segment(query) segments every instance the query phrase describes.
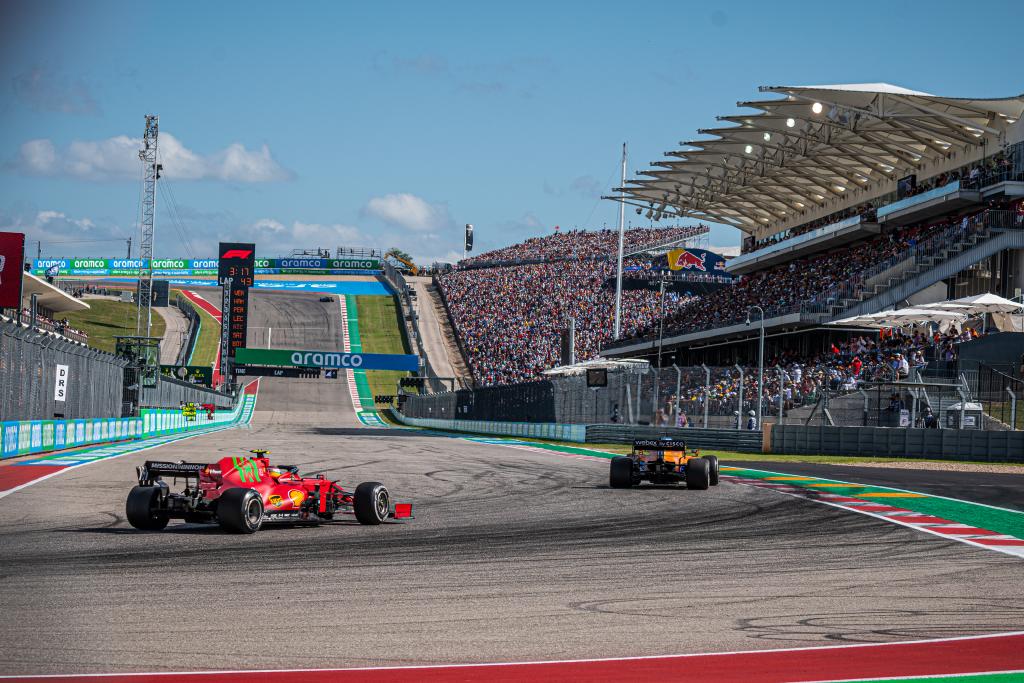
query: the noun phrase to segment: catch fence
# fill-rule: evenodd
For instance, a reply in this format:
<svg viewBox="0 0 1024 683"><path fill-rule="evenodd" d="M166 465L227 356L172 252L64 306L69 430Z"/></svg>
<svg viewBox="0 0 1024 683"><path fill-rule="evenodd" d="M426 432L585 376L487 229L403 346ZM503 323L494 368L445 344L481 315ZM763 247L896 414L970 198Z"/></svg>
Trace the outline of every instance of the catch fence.
<svg viewBox="0 0 1024 683"><path fill-rule="evenodd" d="M404 397L403 412L409 417L570 424L606 424L757 431L759 374L757 367L674 367L608 372L606 386L588 386L585 375L554 376L544 381ZM971 382L961 373L949 377L923 377L917 369L901 375L885 365L863 370L858 380L829 365L765 367L762 382L761 422L788 425L995 430L1023 420L1005 389L1010 388L1021 398L1020 380L993 372Z"/></svg>
<svg viewBox="0 0 1024 683"><path fill-rule="evenodd" d="M0 421L50 419L56 416L71 419L91 417L120 417L123 373L129 363L110 354L95 350L55 335L22 327L12 322L0 322ZM63 400L58 400L57 387L59 369L64 383Z"/></svg>

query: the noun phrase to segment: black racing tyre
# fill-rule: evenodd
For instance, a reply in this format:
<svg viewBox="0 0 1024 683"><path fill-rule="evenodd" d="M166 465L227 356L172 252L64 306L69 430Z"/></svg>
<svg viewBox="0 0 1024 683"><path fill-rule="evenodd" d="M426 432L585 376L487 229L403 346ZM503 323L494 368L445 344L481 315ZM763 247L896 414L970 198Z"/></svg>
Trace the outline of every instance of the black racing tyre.
<svg viewBox="0 0 1024 683"><path fill-rule="evenodd" d="M704 459L708 461L709 465L710 475L709 477L711 486L717 486L719 483L719 464L717 456L704 456Z"/></svg>
<svg viewBox="0 0 1024 683"><path fill-rule="evenodd" d="M706 460L702 458L691 458L686 464L685 475L687 488L697 490L705 490L709 488L710 482L710 463Z"/></svg>
<svg viewBox="0 0 1024 683"><path fill-rule="evenodd" d="M227 531L234 533L252 534L261 528L264 517L264 506L261 494L254 489L240 488L232 488L224 492L217 501L217 518L221 527Z"/></svg>
<svg viewBox="0 0 1024 683"><path fill-rule="evenodd" d="M611 459L610 465L609 484L611 488L629 488L633 486L633 462L631 458L624 456L617 456Z"/></svg>
<svg viewBox="0 0 1024 683"><path fill-rule="evenodd" d="M375 525L383 523L388 517L390 513L390 499L389 494L385 486L378 482L365 482L358 485L355 491L353 505L355 515L359 523L366 525Z"/></svg>
<svg viewBox="0 0 1024 683"><path fill-rule="evenodd" d="M126 517L130 525L137 529L154 531L163 529L167 526L169 519L168 514L159 510L160 486L135 486L130 491L126 501Z"/></svg>

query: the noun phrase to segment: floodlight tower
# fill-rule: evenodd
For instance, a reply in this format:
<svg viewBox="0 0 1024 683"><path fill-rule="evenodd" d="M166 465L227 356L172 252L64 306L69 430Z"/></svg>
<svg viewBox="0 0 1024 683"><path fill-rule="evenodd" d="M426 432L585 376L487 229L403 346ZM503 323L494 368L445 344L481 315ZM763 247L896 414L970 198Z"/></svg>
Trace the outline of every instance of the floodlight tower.
<svg viewBox="0 0 1024 683"><path fill-rule="evenodd" d="M143 164L142 212L141 222L140 257L143 265L139 268L136 335L150 337L151 327L151 312L152 298L153 248L155 225L156 197L156 184L163 166L157 162L157 148L159 121L158 115L145 115L146 122L142 148L139 152L139 157Z"/></svg>

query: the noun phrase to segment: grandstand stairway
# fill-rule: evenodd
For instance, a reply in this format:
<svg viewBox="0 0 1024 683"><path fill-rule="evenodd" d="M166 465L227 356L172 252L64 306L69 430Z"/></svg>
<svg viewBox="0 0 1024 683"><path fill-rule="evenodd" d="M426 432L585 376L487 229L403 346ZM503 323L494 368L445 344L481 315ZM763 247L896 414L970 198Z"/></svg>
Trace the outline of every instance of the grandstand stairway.
<svg viewBox="0 0 1024 683"><path fill-rule="evenodd" d="M977 263L1006 249L1024 249L1024 230L1021 226L1009 227L997 227L986 223L974 233L960 240L956 240L932 254L912 256L902 263L895 266L890 270L899 273L888 277L884 281L871 283L855 298L846 298L831 307L831 318L836 319L873 313L888 309L918 292L936 283L951 277Z"/></svg>

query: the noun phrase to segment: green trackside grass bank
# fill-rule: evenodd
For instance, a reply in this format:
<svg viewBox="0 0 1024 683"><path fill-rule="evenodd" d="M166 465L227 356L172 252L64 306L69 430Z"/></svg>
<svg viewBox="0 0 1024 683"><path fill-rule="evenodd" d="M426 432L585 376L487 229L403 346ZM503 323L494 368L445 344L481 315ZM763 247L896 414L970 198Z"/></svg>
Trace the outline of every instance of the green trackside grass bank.
<svg viewBox="0 0 1024 683"><path fill-rule="evenodd" d="M115 353L115 336L131 336L136 334L137 304L105 299L86 299L91 309L59 315L57 319L66 319L71 326L87 332L89 337L89 346L105 352ZM152 316L151 336L163 338L166 326L164 320L158 313L154 312Z"/></svg>
<svg viewBox="0 0 1024 683"><path fill-rule="evenodd" d="M199 313L200 327L198 336L191 356L187 364L208 367L216 362L217 352L220 339L220 326L214 317L191 302L187 298L182 297L183 301ZM175 294L179 290L174 290Z"/></svg>
<svg viewBox="0 0 1024 683"><path fill-rule="evenodd" d="M1024 679L1024 671L1017 672L970 674L939 675L923 677L874 679L856 679L856 683L993 683L1021 683ZM831 683L844 683L838 680Z"/></svg>
<svg viewBox="0 0 1024 683"><path fill-rule="evenodd" d="M367 295L348 295L346 305L357 313L358 326L358 340L354 338L353 330L350 325L350 336L354 352L358 341L362 353L401 354L410 353L402 331L402 322L393 296ZM383 394L395 394L398 380L410 373L398 371L375 370L364 372L371 401L373 396Z"/></svg>

